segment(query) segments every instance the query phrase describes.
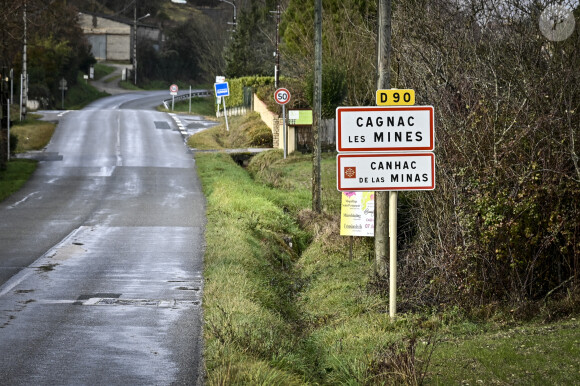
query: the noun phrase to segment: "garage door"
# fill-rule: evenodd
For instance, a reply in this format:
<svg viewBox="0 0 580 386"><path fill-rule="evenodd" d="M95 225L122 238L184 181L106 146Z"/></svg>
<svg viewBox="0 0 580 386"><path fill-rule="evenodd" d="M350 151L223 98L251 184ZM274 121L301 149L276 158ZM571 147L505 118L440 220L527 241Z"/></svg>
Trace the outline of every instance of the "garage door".
<svg viewBox="0 0 580 386"><path fill-rule="evenodd" d="M106 52L107 42L106 35L87 35L88 40L91 47L91 52L97 60L106 60Z"/></svg>

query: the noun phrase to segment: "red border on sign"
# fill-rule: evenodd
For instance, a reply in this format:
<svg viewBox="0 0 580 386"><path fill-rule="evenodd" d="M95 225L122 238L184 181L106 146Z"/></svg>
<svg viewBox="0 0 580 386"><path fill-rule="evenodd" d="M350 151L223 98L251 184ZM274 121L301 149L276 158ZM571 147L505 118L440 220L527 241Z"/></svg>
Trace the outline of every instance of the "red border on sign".
<svg viewBox="0 0 580 386"><path fill-rule="evenodd" d="M426 190L435 190L435 155L431 152L426 152L424 153L398 153L376 154L337 154L337 190L342 191L403 191ZM431 167L432 173L431 178L432 184L428 186L403 187L391 188L387 187L383 188L369 187L351 188L353 187L345 188L341 188L341 177L340 173L342 169L341 166L341 160L346 157L350 158L357 157L378 158L400 157L402 156L421 157L431 157Z"/></svg>
<svg viewBox="0 0 580 386"><path fill-rule="evenodd" d="M406 151L434 151L434 108L431 106L373 106L371 107L338 107L336 112L337 120L336 124L337 148L337 152L388 152L393 151L397 152ZM367 148L363 147L357 148L347 147L343 147L341 138L342 124L342 111L429 111L430 117L430 126L429 131L430 141L430 145L426 147L379 147Z"/></svg>
<svg viewBox="0 0 580 386"><path fill-rule="evenodd" d="M291 95L289 91L285 88L280 88L276 90L274 94L274 98L277 103L282 105L288 103L290 100ZM279 101L278 98L278 92L280 92L281 91L285 91L288 95L288 99L285 101Z"/></svg>

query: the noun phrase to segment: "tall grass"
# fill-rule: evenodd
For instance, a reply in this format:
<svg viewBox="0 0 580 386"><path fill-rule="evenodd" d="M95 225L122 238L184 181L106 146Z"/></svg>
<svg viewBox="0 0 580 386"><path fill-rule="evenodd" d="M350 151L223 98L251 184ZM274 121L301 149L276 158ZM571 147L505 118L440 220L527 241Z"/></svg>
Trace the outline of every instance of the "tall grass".
<svg viewBox="0 0 580 386"><path fill-rule="evenodd" d="M203 180L208 202L205 267L206 284L204 289L206 357L210 384L229 384L233 382L253 384L300 384L305 376L296 371L291 363L302 358L293 352L300 344L299 336L295 334L296 326L300 324L300 313L294 308L294 298L300 285L293 269L294 262L307 241L307 236L287 214L273 202L282 194L263 186L256 185L245 171L238 167L229 156L222 154L201 154L196 157L200 176Z"/></svg>
<svg viewBox="0 0 580 386"><path fill-rule="evenodd" d="M16 151L18 153L34 150L41 150L48 144L55 130L56 124L52 122L48 122L37 120L34 115L30 115L27 119L21 122L19 122L11 128L11 133L17 136L18 140Z"/></svg>

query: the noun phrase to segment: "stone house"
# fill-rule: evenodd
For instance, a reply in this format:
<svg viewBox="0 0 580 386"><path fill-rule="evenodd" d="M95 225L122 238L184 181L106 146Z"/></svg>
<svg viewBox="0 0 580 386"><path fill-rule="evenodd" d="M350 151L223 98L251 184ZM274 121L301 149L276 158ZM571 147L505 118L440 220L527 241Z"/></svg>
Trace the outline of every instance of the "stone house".
<svg viewBox="0 0 580 386"><path fill-rule="evenodd" d="M79 13L79 23L91 46L91 50L95 58L99 60L128 62L132 61L133 53L134 26L133 21L129 19L105 15L89 13ZM157 27L138 22L137 26L138 42L142 39L150 41L158 48L162 43L164 39L163 34Z"/></svg>

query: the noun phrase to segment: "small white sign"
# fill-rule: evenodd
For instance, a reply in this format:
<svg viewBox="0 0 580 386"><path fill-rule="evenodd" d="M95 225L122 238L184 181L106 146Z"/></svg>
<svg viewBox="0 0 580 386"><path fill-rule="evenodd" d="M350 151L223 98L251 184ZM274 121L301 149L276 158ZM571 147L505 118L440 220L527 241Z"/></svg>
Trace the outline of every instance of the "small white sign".
<svg viewBox="0 0 580 386"><path fill-rule="evenodd" d="M427 152L423 153L410 153L406 154L398 153L370 154L338 154L337 159L337 187L339 191L396 191L429 190L435 189L435 158L434 153Z"/></svg>
<svg viewBox="0 0 580 386"><path fill-rule="evenodd" d="M170 87L170 95L177 95L178 93L178 86L176 84L172 84Z"/></svg>
<svg viewBox="0 0 580 386"><path fill-rule="evenodd" d="M434 111L432 106L422 106L384 107L373 106L371 107L338 107L336 111L337 152L379 152L402 151L434 151Z"/></svg>

